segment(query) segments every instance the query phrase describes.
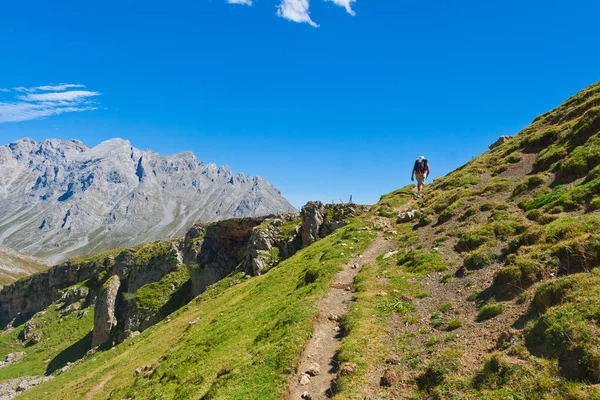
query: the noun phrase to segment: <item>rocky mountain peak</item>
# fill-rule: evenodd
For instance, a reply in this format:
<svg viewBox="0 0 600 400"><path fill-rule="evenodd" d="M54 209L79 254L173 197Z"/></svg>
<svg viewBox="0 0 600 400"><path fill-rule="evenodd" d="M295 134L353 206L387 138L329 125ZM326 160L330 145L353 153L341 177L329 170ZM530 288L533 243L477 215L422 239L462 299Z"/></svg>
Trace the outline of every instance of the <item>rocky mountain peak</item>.
<svg viewBox="0 0 600 400"><path fill-rule="evenodd" d="M77 140L46 139L40 142L25 138L0 148L0 242L22 252L56 262L71 256L110 248L134 245L143 242L182 234L195 222L210 222L234 217L257 216L295 211L275 187L261 178L248 177L242 174L235 175L228 166L201 163L191 151L162 157L156 152L139 150L126 140L118 138L105 141L91 148Z"/></svg>

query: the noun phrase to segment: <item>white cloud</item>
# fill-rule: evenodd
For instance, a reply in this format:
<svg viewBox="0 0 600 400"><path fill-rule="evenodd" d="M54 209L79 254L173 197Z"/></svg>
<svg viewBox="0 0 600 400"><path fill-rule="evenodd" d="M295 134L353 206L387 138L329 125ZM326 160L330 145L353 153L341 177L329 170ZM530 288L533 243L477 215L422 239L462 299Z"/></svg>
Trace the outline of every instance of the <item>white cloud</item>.
<svg viewBox="0 0 600 400"><path fill-rule="evenodd" d="M4 88L0 88L0 92L2 92L6 93L10 92L10 89Z"/></svg>
<svg viewBox="0 0 600 400"><path fill-rule="evenodd" d="M308 12L309 8L309 0L282 0L282 3L278 6L277 15L284 18L294 22L301 23L307 23L314 27L320 26L314 22L311 18Z"/></svg>
<svg viewBox="0 0 600 400"><path fill-rule="evenodd" d="M12 89L20 92L25 92L29 93L43 91L62 91L73 88L85 88L85 85L79 84L59 83L61 84L56 84L48 85L33 87L16 87Z"/></svg>
<svg viewBox="0 0 600 400"><path fill-rule="evenodd" d="M339 6L340 6L344 7L349 14L353 16L357 15L356 14L354 10L352 9L351 4L356 2L356 0L328 0L330 1Z"/></svg>
<svg viewBox="0 0 600 400"><path fill-rule="evenodd" d="M43 102L48 101L76 101L82 98L91 97L95 97L101 94L97 92L85 91L64 91L62 92L55 92L36 94L29 94L25 96L17 96L18 99L26 101L39 101Z"/></svg>
<svg viewBox="0 0 600 400"><path fill-rule="evenodd" d="M252 0L227 0L228 3L233 4L242 4L251 6L252 4Z"/></svg>
<svg viewBox="0 0 600 400"><path fill-rule="evenodd" d="M85 85L79 84L70 84L63 83L56 85L52 85L40 86L33 88L34 90L39 91L62 91L73 88L85 88Z"/></svg>
<svg viewBox="0 0 600 400"><path fill-rule="evenodd" d="M66 90L72 88L82 88L86 86L78 84L59 84L57 85L50 85L27 88L28 87L18 87L12 89L15 91L29 94L16 96L10 99L4 99L0 98L0 123L15 122L37 119L68 113L90 111L97 110L96 103L93 98L102 95L98 92L83 90ZM7 93L11 90L0 90L3 93ZM37 92L48 92L46 93L35 93Z"/></svg>

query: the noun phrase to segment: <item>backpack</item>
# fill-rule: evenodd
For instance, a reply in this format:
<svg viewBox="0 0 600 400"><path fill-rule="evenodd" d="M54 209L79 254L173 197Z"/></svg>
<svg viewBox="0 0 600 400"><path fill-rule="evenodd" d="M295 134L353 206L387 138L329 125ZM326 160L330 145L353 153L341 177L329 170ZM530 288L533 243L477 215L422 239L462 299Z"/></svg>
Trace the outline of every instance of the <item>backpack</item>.
<svg viewBox="0 0 600 400"><path fill-rule="evenodd" d="M427 165L428 161L425 159L419 160L421 159L417 159L415 162L414 166L414 170L419 173L423 173L427 171Z"/></svg>

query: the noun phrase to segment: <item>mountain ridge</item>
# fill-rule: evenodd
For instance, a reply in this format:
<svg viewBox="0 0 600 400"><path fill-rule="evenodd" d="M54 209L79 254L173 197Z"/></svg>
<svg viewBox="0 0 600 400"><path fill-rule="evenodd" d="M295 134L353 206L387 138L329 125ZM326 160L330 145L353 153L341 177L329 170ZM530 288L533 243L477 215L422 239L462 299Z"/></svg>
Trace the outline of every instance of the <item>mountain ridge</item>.
<svg viewBox="0 0 600 400"><path fill-rule="evenodd" d="M26 254L34 255L53 263L81 254L137 244L166 237L180 236L196 222L212 222L228 218L297 212L273 185L259 176L253 177L239 173L234 175L229 167L200 162L191 151L164 156L149 150L143 151L133 147L129 141L117 138L89 147L77 140L46 139L38 143L31 139L25 138L0 147L0 210L4 216L0 220L0 242Z"/></svg>

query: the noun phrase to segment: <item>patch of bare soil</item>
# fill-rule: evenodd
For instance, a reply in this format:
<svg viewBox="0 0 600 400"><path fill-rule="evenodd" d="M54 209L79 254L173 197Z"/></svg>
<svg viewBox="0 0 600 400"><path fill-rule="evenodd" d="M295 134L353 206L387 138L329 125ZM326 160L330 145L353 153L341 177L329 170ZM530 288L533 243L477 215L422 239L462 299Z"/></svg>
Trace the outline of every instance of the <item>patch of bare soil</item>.
<svg viewBox="0 0 600 400"><path fill-rule="evenodd" d="M389 250L393 245L392 241L385 240L382 235L378 235L365 252L361 255L352 259L335 277L329 288L327 295L317 303L318 315L314 322L313 333L304 350L299 363L298 372L291 379L287 399L295 399L309 398L314 400L330 398L334 393L338 369L335 357L340 348L342 340L341 329L339 325L340 318L349 312L353 298L350 288L361 267L374 261L381 254Z"/></svg>

